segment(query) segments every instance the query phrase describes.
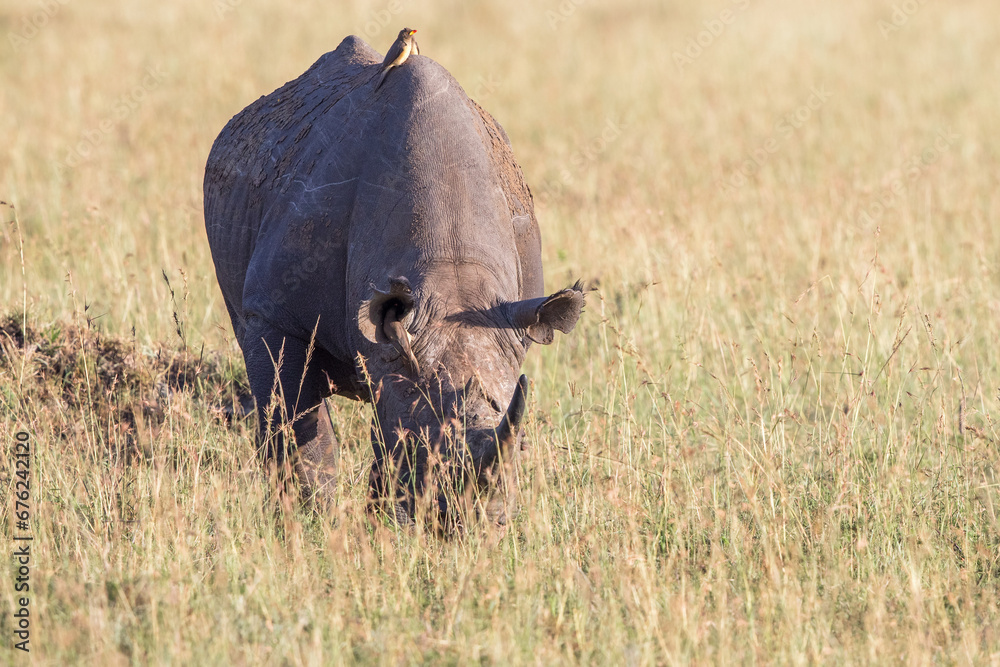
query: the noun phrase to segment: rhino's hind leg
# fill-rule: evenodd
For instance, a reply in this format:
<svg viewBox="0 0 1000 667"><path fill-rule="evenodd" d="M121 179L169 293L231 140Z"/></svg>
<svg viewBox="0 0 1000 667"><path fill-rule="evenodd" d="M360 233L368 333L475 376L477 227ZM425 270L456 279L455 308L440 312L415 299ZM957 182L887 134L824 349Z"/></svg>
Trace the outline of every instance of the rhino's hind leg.
<svg viewBox="0 0 1000 667"><path fill-rule="evenodd" d="M279 474L290 468L294 470L305 499L318 499L324 503L333 499L339 446L324 399L330 392L324 371L326 352L314 349L310 355L308 342L289 336L257 321L256 326L248 326L244 347L249 383L257 405L258 427L257 446L266 466L275 465ZM294 437L292 442L286 442L289 426Z"/></svg>

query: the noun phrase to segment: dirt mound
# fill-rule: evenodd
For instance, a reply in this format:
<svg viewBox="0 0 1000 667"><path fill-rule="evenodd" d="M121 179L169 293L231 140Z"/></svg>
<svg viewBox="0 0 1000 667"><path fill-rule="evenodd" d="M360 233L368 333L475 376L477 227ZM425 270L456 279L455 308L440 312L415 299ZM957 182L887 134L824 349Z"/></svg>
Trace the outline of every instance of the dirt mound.
<svg viewBox="0 0 1000 667"><path fill-rule="evenodd" d="M211 417L227 421L247 415L250 403L243 366L233 366L218 354L161 344L151 347L139 345L136 340L107 335L90 326L67 322L55 322L40 328L23 326L20 314L0 317L0 377L13 377L13 394L18 395L23 409L35 411L49 407L69 415L76 414L100 426L101 432L123 431L133 444L135 430L155 427L163 423L171 406L190 398L205 406Z"/></svg>

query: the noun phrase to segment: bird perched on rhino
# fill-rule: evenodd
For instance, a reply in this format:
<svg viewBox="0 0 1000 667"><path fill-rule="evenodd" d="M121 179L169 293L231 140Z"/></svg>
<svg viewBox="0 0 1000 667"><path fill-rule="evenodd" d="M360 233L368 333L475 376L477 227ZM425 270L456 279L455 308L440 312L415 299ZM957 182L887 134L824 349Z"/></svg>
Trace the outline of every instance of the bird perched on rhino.
<svg viewBox="0 0 1000 667"><path fill-rule="evenodd" d="M404 28L399 33L397 38L388 51L381 66L381 77L375 89L376 91L381 86L390 70L395 67L401 66L407 59L411 55L419 55L419 50L417 42L413 36L418 31L415 29Z"/></svg>

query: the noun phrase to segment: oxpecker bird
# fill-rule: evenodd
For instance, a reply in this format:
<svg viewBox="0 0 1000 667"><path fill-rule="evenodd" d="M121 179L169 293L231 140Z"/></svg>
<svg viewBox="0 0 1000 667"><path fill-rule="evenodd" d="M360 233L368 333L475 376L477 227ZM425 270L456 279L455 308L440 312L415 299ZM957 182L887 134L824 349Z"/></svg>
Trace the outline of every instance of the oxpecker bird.
<svg viewBox="0 0 1000 667"><path fill-rule="evenodd" d="M411 54L415 55L419 55L419 49L416 41L413 35L418 31L415 29L404 28L399 33L396 40L388 51L382 64L382 72L380 80L376 86L376 91L381 86L390 70L403 64Z"/></svg>

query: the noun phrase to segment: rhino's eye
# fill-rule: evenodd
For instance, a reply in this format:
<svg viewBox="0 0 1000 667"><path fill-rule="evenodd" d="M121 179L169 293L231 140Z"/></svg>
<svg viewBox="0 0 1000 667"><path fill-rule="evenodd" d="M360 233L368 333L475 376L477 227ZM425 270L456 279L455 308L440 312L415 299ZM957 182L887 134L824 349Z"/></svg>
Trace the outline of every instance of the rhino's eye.
<svg viewBox="0 0 1000 667"><path fill-rule="evenodd" d="M503 411L502 407L496 399L489 395L488 399L490 406L498 413Z"/></svg>

